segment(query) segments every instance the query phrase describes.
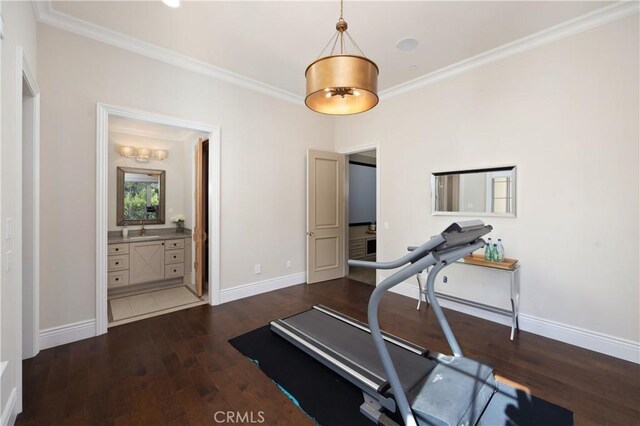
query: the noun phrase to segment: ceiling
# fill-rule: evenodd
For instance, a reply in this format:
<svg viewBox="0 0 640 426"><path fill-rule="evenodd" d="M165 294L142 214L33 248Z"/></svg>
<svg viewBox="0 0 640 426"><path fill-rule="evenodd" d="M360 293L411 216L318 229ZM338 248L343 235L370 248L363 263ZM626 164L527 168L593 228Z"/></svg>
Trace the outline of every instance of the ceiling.
<svg viewBox="0 0 640 426"><path fill-rule="evenodd" d="M116 133L170 141L185 142L195 141L200 137L207 137L207 135L197 131L185 128L156 123L117 116L109 116L108 128L110 133Z"/></svg>
<svg viewBox="0 0 640 426"><path fill-rule="evenodd" d="M339 10L339 1L239 1L185 2L177 9L169 8L159 1L60 1L52 3L55 10L198 60L259 81L302 97L305 90L304 71L309 63L315 60L334 32ZM384 90L456 63L473 56L614 3L594 1L459 1L354 1L344 4L344 16L349 25L349 32L367 56L376 62L380 68L379 89ZM411 51L399 51L395 44L406 36L419 40L419 46Z"/></svg>

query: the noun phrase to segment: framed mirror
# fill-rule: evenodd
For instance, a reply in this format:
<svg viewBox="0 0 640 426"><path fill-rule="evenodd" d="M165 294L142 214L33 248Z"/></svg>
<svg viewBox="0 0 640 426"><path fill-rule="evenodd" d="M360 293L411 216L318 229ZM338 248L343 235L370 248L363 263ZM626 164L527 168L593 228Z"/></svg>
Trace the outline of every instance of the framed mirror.
<svg viewBox="0 0 640 426"><path fill-rule="evenodd" d="M432 173L431 180L432 215L479 216L516 217L516 166L511 166L457 171Z"/></svg>
<svg viewBox="0 0 640 426"><path fill-rule="evenodd" d="M117 225L121 226L141 224L165 224L165 170L158 170L135 168L117 167Z"/></svg>

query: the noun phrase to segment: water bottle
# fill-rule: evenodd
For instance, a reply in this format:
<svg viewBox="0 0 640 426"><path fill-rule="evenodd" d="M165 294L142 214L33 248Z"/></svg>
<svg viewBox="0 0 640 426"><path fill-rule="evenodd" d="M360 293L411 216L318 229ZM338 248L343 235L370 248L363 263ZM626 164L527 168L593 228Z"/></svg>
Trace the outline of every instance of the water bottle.
<svg viewBox="0 0 640 426"><path fill-rule="evenodd" d="M491 249L490 258L491 256L490 260L494 262L497 262L498 256L497 244L494 243Z"/></svg>
<svg viewBox="0 0 640 426"><path fill-rule="evenodd" d="M484 259L487 261L491 261L492 242L491 238L488 238L485 246Z"/></svg>
<svg viewBox="0 0 640 426"><path fill-rule="evenodd" d="M504 260L504 248L501 239L498 239L497 248L497 261L499 262L503 262Z"/></svg>

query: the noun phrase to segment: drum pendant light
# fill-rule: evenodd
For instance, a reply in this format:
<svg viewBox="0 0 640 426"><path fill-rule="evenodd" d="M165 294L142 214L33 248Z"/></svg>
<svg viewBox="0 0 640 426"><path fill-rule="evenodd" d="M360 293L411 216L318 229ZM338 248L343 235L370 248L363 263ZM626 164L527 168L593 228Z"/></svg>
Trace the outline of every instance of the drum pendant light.
<svg viewBox="0 0 640 426"><path fill-rule="evenodd" d="M376 64L366 57L347 31L348 26L343 17L343 0L341 0L340 17L336 25L336 31L320 54L318 59L309 65L305 71L306 83L306 94L305 103L311 110L321 113L332 115L346 115L360 113L371 109L376 106L379 100L377 93L377 82L379 70ZM354 47L358 54L347 54L345 48L345 34ZM321 57L332 42L333 46L328 56ZM340 54L334 54L338 42L340 46Z"/></svg>

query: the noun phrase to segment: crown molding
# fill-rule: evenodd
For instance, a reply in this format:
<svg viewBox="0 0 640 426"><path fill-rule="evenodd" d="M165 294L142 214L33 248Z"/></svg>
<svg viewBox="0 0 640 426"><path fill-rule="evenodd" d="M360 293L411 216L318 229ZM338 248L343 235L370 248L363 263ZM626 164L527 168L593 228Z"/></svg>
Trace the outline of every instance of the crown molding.
<svg viewBox="0 0 640 426"><path fill-rule="evenodd" d="M45 24L145 56L197 73L201 74L303 106L303 97L242 75L220 68L141 40L99 26L53 9L51 0L33 0L33 5L38 22ZM384 100L428 85L436 82L471 70L480 66L560 40L610 23L638 13L639 9L639 1L629 0L613 4L517 40L479 54L472 57L379 92L380 99Z"/></svg>
<svg viewBox="0 0 640 426"><path fill-rule="evenodd" d="M304 106L303 97L284 90L239 74L223 69L144 41L110 30L106 28L69 15L54 9L51 0L38 1L34 0L33 5L36 17L39 22L107 44L127 50L135 53L197 73L221 80L261 93L294 103L300 106Z"/></svg>
<svg viewBox="0 0 640 426"><path fill-rule="evenodd" d="M380 99L384 100L407 92L415 90L444 79L466 72L483 65L514 55L593 29L638 13L640 2L632 0L620 2L610 5L525 37L487 51L459 62L379 92Z"/></svg>

